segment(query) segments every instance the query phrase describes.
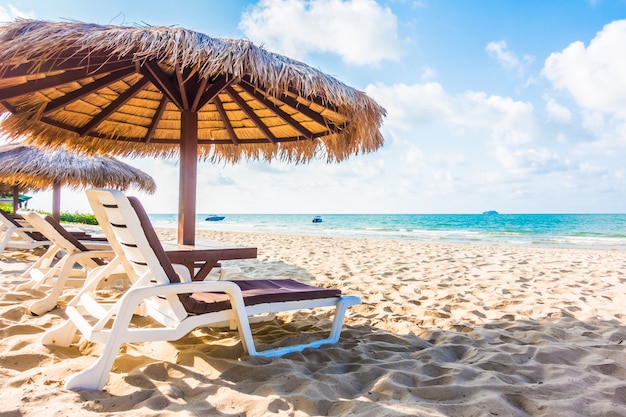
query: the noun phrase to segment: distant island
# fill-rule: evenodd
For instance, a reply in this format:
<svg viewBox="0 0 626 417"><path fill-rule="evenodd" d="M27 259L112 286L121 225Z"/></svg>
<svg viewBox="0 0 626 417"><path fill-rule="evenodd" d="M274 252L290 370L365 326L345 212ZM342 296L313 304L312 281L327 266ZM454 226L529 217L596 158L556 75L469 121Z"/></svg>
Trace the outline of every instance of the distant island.
<svg viewBox="0 0 626 417"><path fill-rule="evenodd" d="M495 215L500 214L497 211L493 210L488 210L490 211L485 211L481 214L488 215Z"/></svg>

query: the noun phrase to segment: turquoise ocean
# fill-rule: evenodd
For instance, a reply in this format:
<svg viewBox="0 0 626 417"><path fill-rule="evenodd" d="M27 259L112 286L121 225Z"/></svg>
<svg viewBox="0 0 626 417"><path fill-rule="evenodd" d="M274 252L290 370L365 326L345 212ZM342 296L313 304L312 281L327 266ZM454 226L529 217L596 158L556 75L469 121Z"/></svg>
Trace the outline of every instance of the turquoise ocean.
<svg viewBox="0 0 626 417"><path fill-rule="evenodd" d="M514 246L529 246L626 250L626 214L324 214L322 223L312 223L313 214L224 214L225 219L217 222L205 221L208 214L198 214L196 221L196 229L247 232L326 236L332 237L406 240L426 242L440 242L485 245ZM155 227L176 228L177 214L149 214Z"/></svg>

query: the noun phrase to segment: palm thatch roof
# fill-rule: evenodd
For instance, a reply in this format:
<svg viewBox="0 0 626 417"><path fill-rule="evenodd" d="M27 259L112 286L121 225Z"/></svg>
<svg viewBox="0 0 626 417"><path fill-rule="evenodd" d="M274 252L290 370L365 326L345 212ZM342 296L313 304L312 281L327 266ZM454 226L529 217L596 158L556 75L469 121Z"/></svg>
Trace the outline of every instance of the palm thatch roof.
<svg viewBox="0 0 626 417"><path fill-rule="evenodd" d="M185 112L197 113L197 134L199 158L214 161L237 162L240 158L305 162L313 158L340 161L352 155L374 151L384 144L379 130L386 111L367 95L308 65L268 51L246 40L213 38L195 31L174 27L121 27L69 22L49 22L29 20L19 20L0 27L0 111L11 113L0 122L0 131L11 137L25 135L29 142L52 146L64 144L69 148L122 155L178 156Z"/></svg>
<svg viewBox="0 0 626 417"><path fill-rule="evenodd" d="M75 189L83 189L89 187L115 188L125 190L131 187L150 193L155 191L156 185L152 177L146 173L140 170L111 157L79 155L61 148L54 150L46 150L31 146L19 144L0 145L0 189L12 189L16 186L21 190L39 191L49 189L58 184Z"/></svg>

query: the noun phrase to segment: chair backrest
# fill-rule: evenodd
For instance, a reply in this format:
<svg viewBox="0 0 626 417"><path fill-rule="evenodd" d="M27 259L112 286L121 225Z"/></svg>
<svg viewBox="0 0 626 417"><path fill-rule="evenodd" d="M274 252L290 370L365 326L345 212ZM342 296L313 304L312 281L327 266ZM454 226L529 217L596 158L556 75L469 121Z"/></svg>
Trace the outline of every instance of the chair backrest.
<svg viewBox="0 0 626 417"><path fill-rule="evenodd" d="M38 213L25 211L20 213L24 219L50 241L55 244L67 253L74 253L85 252L89 250L86 246L56 220L50 216L43 216ZM106 264L103 260L99 258L91 258L96 266Z"/></svg>
<svg viewBox="0 0 626 417"><path fill-rule="evenodd" d="M142 285L153 284L165 284L181 282L179 278L171 264L141 203L135 197L128 197L118 190L102 189L91 189L86 192L87 196L98 222L116 255L120 257L125 268L131 268ZM187 315L180 299L176 296L162 298L156 297L147 305L154 308L159 314L180 319Z"/></svg>
<svg viewBox="0 0 626 417"><path fill-rule="evenodd" d="M0 223L4 223L7 227L13 225L16 229L14 230L23 232L22 236L38 241L44 241L48 240L44 235L38 232L28 231L30 230L24 230L25 225L24 224L26 221L21 215L17 214L13 214L5 212L0 211Z"/></svg>

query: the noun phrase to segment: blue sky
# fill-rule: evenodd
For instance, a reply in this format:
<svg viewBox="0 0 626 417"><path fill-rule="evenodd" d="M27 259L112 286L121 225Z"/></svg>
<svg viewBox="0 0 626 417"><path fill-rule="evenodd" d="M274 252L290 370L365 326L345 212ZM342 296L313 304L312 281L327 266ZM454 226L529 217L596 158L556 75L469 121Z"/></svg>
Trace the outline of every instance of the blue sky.
<svg viewBox="0 0 626 417"><path fill-rule="evenodd" d="M493 209L505 213L535 213L626 212L626 0L529 0L523 1L465 0L270 0L250 1L188 0L180 2L162 1L0 0L0 21L5 22L21 17L48 20L73 20L103 24L183 26L216 37L244 37L265 48L301 60L370 95L389 111L382 129L386 145L376 153L353 157L344 163L328 165L320 160L297 166L278 163L245 163L237 165L198 165L198 213L472 213ZM151 197L131 189L151 212L177 212L178 165L176 160L131 159L126 161L154 176L159 190ZM62 210L87 212L90 208L81 192L62 192ZM51 209L51 193L38 193L28 207Z"/></svg>

